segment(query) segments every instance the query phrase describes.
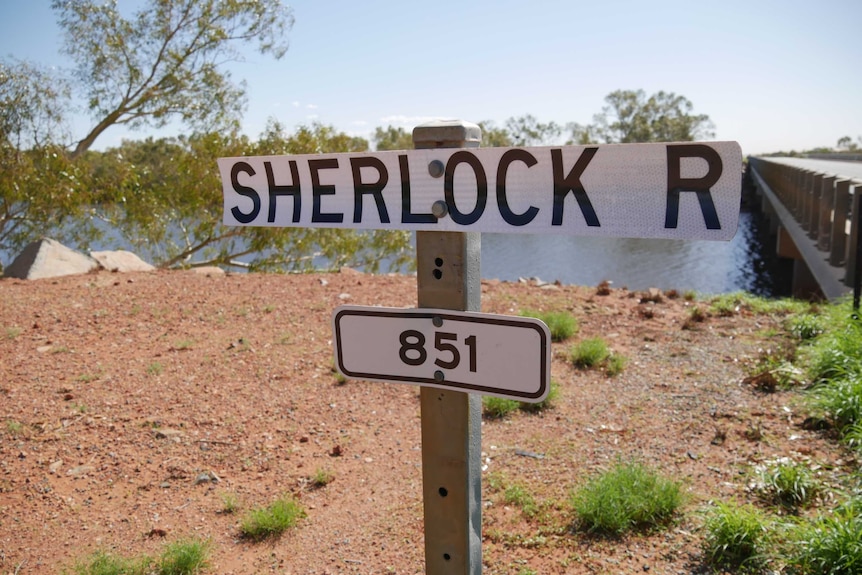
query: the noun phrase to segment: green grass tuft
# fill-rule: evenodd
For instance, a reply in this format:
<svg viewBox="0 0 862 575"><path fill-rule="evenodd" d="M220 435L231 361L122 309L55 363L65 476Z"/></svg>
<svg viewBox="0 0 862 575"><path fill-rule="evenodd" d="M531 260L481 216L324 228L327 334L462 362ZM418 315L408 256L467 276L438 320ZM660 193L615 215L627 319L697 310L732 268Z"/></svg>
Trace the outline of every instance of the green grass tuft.
<svg viewBox="0 0 862 575"><path fill-rule="evenodd" d="M714 509L710 511L705 522L705 536L703 542L704 561L712 567L740 573L761 571L766 562L765 552L770 543L768 538L769 528L767 520L761 512L751 505L740 506L734 503L718 503Z"/></svg>
<svg viewBox="0 0 862 575"><path fill-rule="evenodd" d="M679 483L664 478L640 463L617 463L611 470L593 478L572 495L571 502L582 528L588 531L618 535L630 530L656 527L668 521L683 502Z"/></svg>
<svg viewBox="0 0 862 575"><path fill-rule="evenodd" d="M522 411L530 413L535 413L552 408L559 396L560 390L559 384L553 379L550 384L550 388L547 396L543 401L534 403L520 402L519 407Z"/></svg>
<svg viewBox="0 0 862 575"><path fill-rule="evenodd" d="M149 557L145 556L137 558L127 558L104 551L97 551L86 559L77 562L72 569L73 575L149 575L152 561Z"/></svg>
<svg viewBox="0 0 862 575"><path fill-rule="evenodd" d="M305 517L305 513L299 503L289 496L285 496L266 507L253 509L241 520L240 531L242 537L255 541L260 541L279 536L289 529L295 526L299 519Z"/></svg>
<svg viewBox="0 0 862 575"><path fill-rule="evenodd" d="M548 326L551 336L552 341L557 342L563 341L569 338L577 332L579 328L576 318L567 312L541 312L530 310L525 310L521 312L521 317L532 317L540 319Z"/></svg>
<svg viewBox="0 0 862 575"><path fill-rule="evenodd" d="M766 501L780 506L789 511L795 511L811 502L821 488L809 468L786 458L781 459L767 464L759 468L755 485L755 489Z"/></svg>
<svg viewBox="0 0 862 575"><path fill-rule="evenodd" d="M626 357L611 351L603 338L599 337L584 339L570 348L570 358L575 367L583 369L588 369L602 367L608 376L613 377L620 374L625 367L628 361Z"/></svg>
<svg viewBox="0 0 862 575"><path fill-rule="evenodd" d="M862 498L857 497L827 515L822 516L813 522L799 524L791 533L790 556L787 563L791 573L807 574L812 573L834 575L855 574L862 573Z"/></svg>
<svg viewBox="0 0 862 575"><path fill-rule="evenodd" d="M482 396L483 414L486 418L493 419L500 419L519 409L520 402L512 399L502 398L494 396Z"/></svg>
<svg viewBox="0 0 862 575"><path fill-rule="evenodd" d="M210 546L209 542L196 539L189 539L168 544L159 559L157 571L158 575L195 575L208 567L208 558Z"/></svg>
<svg viewBox="0 0 862 575"><path fill-rule="evenodd" d="M610 354L606 343L600 336L583 340L571 348L570 353L571 360L577 368L590 368L595 366L604 361Z"/></svg>

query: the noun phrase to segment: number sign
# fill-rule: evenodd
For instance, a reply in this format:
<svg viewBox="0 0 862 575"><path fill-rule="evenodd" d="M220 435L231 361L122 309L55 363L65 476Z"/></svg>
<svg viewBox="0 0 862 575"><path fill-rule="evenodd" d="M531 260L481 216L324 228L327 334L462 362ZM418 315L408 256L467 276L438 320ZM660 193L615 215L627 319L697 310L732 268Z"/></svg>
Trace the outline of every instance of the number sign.
<svg viewBox="0 0 862 575"><path fill-rule="evenodd" d="M734 142L666 143L515 148L432 149L362 153L224 158L218 160L224 191L224 224L229 225L516 233L548 233L591 236L730 240L736 232L740 203L742 160L740 146Z"/></svg>
<svg viewBox="0 0 862 575"><path fill-rule="evenodd" d="M541 402L549 391L551 345L548 327L538 319L436 309L405 309L355 306L340 306L333 313L334 346L337 369L346 376L352 378L425 385L510 398L528 402Z"/></svg>

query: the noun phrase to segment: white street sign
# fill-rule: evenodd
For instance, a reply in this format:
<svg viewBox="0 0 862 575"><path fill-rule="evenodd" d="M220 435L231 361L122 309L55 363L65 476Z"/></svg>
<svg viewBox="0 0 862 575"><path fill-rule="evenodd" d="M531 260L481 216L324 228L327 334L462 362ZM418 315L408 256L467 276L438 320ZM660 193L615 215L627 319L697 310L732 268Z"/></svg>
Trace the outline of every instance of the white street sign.
<svg viewBox="0 0 862 575"><path fill-rule="evenodd" d="M684 143L559 146L516 148L427 149L383 152L223 158L218 160L224 191L224 224L229 225L514 233L549 233L589 236L729 240L735 235L740 207L742 156L737 142Z"/></svg>
<svg viewBox="0 0 862 575"><path fill-rule="evenodd" d="M550 385L551 339L547 326L538 319L438 309L411 309L353 306L342 306L335 309L333 319L335 357L338 370L349 378L412 384L498 396L528 402L541 402L547 395Z"/></svg>

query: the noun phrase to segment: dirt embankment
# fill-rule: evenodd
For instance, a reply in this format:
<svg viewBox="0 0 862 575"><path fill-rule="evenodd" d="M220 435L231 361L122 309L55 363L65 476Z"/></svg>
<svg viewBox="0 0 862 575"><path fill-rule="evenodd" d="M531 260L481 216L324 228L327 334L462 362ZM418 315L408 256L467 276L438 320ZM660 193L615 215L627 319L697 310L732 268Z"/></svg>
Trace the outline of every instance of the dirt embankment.
<svg viewBox="0 0 862 575"><path fill-rule="evenodd" d="M424 573L418 388L406 385L338 380L332 370L331 313L340 303L415 307L415 278L356 274L206 276L189 272L99 273L46 281L0 279L0 573L56 573L99 548L125 554L158 554L166 542L193 536L211 541L210 573ZM803 417L789 392L763 393L742 382L747 368L773 340L779 320L744 312L687 325L694 303L663 296L653 303L623 289L598 296L594 287L524 285L489 281L482 285L483 311L517 315L523 310L568 310L579 320L580 330L569 342L554 344L552 374L561 391L550 409L535 414L523 412L482 425L485 573L688 573L698 569L701 510L710 500L752 499L746 488L752 464L784 455L840 468L842 452L815 432L800 428ZM568 495L590 475L621 459L639 460L682 482L689 497L683 514L669 530L609 540L573 532ZM239 537L238 524L245 511L268 504L286 492L298 498L308 513L297 528L276 540L256 544ZM574 341L599 335L628 360L620 376L575 369L565 355ZM521 484L543 511L531 518L506 501L499 485ZM320 471L335 479L324 487L315 487L313 479Z"/></svg>

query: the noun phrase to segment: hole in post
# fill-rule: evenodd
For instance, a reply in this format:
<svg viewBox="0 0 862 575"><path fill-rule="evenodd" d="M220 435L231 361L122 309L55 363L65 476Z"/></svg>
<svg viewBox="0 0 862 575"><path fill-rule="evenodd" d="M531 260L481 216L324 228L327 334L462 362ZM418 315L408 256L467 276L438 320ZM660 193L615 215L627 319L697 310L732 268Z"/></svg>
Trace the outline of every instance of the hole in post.
<svg viewBox="0 0 862 575"><path fill-rule="evenodd" d="M440 280L442 277L442 272L440 269L437 269L433 270L432 274L435 279Z"/></svg>
<svg viewBox="0 0 862 575"><path fill-rule="evenodd" d="M445 561L449 561L451 558L450 554L444 552L443 557Z"/></svg>
<svg viewBox="0 0 862 575"><path fill-rule="evenodd" d="M448 491L445 487L441 487L438 489L438 493L439 493L441 497L445 497L448 495Z"/></svg>
<svg viewBox="0 0 862 575"><path fill-rule="evenodd" d="M444 264L443 259L438 257L439 258L436 258L434 262L437 267L440 267Z"/></svg>

